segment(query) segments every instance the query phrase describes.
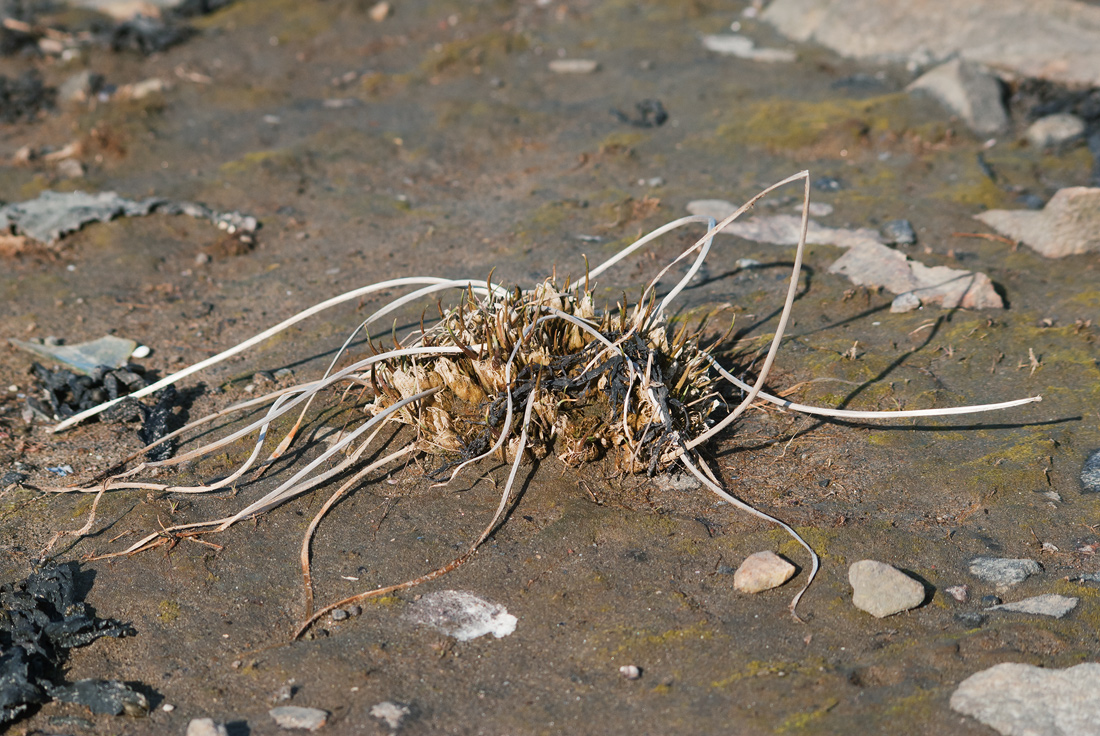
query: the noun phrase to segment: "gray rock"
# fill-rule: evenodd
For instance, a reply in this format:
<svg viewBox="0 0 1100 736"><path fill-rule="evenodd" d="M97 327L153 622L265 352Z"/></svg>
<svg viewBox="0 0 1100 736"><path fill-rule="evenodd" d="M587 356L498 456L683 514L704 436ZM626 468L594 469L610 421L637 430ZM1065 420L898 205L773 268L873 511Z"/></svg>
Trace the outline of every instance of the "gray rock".
<svg viewBox="0 0 1100 736"><path fill-rule="evenodd" d="M58 162L56 169L59 176L66 179L75 179L82 178L85 174L85 168L79 160L74 158L66 158Z"/></svg>
<svg viewBox="0 0 1100 736"><path fill-rule="evenodd" d="M1087 663L1060 670L1051 670L1020 663L1002 663L969 677L961 683L950 699L950 707L957 712L974 718L1005 736L1095 736L1100 733L1100 699L1096 695L1100 690L1100 664Z"/></svg>
<svg viewBox="0 0 1100 736"><path fill-rule="evenodd" d="M1045 594L1013 602L994 606L986 610L992 611L996 610L1011 612L1050 616L1056 618L1061 618L1075 608L1079 599L1075 597L1069 597L1053 594Z"/></svg>
<svg viewBox="0 0 1100 736"><path fill-rule="evenodd" d="M757 48L753 40L747 37L735 34L705 35L702 40L704 47L716 53L754 61L770 63L781 62L794 62L797 58L796 52L790 50L773 48Z"/></svg>
<svg viewBox="0 0 1100 736"><path fill-rule="evenodd" d="M42 243L50 244L92 222L107 222L118 217L144 216L156 212L167 214L181 214L209 220L219 228L244 240L257 230L260 224L254 217L237 212L216 212L199 203L175 202L156 197L135 201L118 196L114 191L91 193L79 191L58 193L46 189L36 199L0 206L0 231L12 230Z"/></svg>
<svg viewBox="0 0 1100 736"><path fill-rule="evenodd" d="M987 135L996 133L1008 128L1008 117L1002 102L1002 90L1000 81L981 66L958 59L954 59L929 71L909 85L908 91L928 92L949 110L960 117L976 134Z"/></svg>
<svg viewBox="0 0 1100 736"><path fill-rule="evenodd" d="M1085 122L1078 116L1066 113L1062 113L1042 117L1030 125L1025 135L1031 145L1040 148L1046 148L1064 145L1082 137L1086 128Z"/></svg>
<svg viewBox="0 0 1100 736"><path fill-rule="evenodd" d="M1092 252L1100 252L1100 188L1072 187L1059 190L1041 211L1025 210L989 210L974 217L1002 234L1019 241L1045 256L1055 258Z"/></svg>
<svg viewBox="0 0 1100 736"><path fill-rule="evenodd" d="M849 571L849 580L853 590L853 605L877 618L881 618L914 608L925 600L925 589L921 583L897 569L885 563L871 560L862 560L851 565Z"/></svg>
<svg viewBox="0 0 1100 736"><path fill-rule="evenodd" d="M910 222L905 219L897 219L886 222L882 228L883 240L888 243L902 245L911 245L916 243L916 234Z"/></svg>
<svg viewBox="0 0 1100 736"><path fill-rule="evenodd" d="M739 591L752 594L780 586L794 575L796 568L788 561L771 551L762 551L750 555L740 566L734 574L734 586Z"/></svg>
<svg viewBox="0 0 1100 736"><path fill-rule="evenodd" d="M320 729L326 724L329 713L320 709L295 706L281 706L269 710L269 714L281 728L289 730L293 729L315 731Z"/></svg>
<svg viewBox="0 0 1100 736"><path fill-rule="evenodd" d="M903 253L876 242L865 241L855 245L829 267L829 273L846 275L855 285L880 286L895 294L912 293L923 304L940 303L943 308L998 309L1005 307L1003 301L988 276L980 272L973 272L941 266L931 267L910 259Z"/></svg>
<svg viewBox="0 0 1100 736"><path fill-rule="evenodd" d="M1083 492L1088 493L1096 493L1100 492L1100 449L1090 455L1086 460L1082 468L1080 476Z"/></svg>
<svg viewBox="0 0 1100 736"><path fill-rule="evenodd" d="M371 716L380 720L390 727L390 729L395 731L399 729L406 717L410 714L410 710L406 705L389 701L384 701L373 706L370 711Z"/></svg>
<svg viewBox="0 0 1100 736"><path fill-rule="evenodd" d="M911 292L907 292L898 295L892 302L890 308L890 313L906 313L921 308L921 299Z"/></svg>
<svg viewBox="0 0 1100 736"><path fill-rule="evenodd" d="M918 2L883 2L879 0L774 0L761 16L790 38L800 41L815 41L847 57L923 63L957 56L1023 77L1037 77L1074 85L1100 86L1100 6L1072 0L969 0L964 4L951 0L922 0Z"/></svg>
<svg viewBox="0 0 1100 736"><path fill-rule="evenodd" d="M655 487L663 491L670 492L684 492L698 490L703 485L698 479L689 473L675 473L669 472L654 477L652 481Z"/></svg>
<svg viewBox="0 0 1100 736"><path fill-rule="evenodd" d="M1024 559L979 557L972 560L969 565L970 573L984 582L992 583L1000 587L1008 587L1023 582L1028 577L1041 571L1041 567L1036 561L1029 559Z"/></svg>
<svg viewBox="0 0 1100 736"><path fill-rule="evenodd" d="M228 736L228 731L224 724L216 722L210 718L197 718L191 720L188 725L186 732L186 736Z"/></svg>
<svg viewBox="0 0 1100 736"><path fill-rule="evenodd" d="M801 215L780 214L769 216L755 216L747 220L736 220L724 227L721 232L757 242L786 246L797 245L801 232ZM807 243L831 245L846 248L867 241L880 242L881 238L877 232L869 228L848 229L826 227L810 219L807 232ZM737 207L727 200L696 200L688 203L687 210L692 214L710 216L720 221L735 212Z"/></svg>

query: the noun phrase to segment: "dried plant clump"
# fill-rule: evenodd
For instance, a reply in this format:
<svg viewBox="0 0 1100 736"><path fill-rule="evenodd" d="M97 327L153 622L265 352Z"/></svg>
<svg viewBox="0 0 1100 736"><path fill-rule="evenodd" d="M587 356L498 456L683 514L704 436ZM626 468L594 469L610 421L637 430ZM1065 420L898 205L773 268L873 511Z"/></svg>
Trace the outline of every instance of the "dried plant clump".
<svg viewBox="0 0 1100 736"><path fill-rule="evenodd" d="M384 290L419 287L373 313L349 336L322 378L233 405L162 438L161 443L222 417L267 406L263 416L215 441L171 459L144 463L89 485L55 490L98 494L84 528L55 535L43 557L63 535L84 535L92 529L99 498L109 489L137 488L178 493L203 493L236 485L252 469L251 481L290 447L315 397L354 396L361 420L348 423L338 440L286 480L230 517L160 529L122 550L101 557L127 555L185 538L221 531L243 519L253 518L332 480L342 481L316 514L303 538L301 557L307 613L296 637L332 609L417 585L440 576L467 561L503 517L523 456L555 452L564 463L577 467L611 452L620 471L656 473L678 462L718 496L739 509L780 526L804 547L813 562L806 583L790 603L791 614L819 568L818 556L792 527L728 494L696 449L734 422L752 404L760 399L804 413L858 419L934 416L992 410L1037 401L1039 397L983 406L887 412L834 410L791 403L761 390L777 354L795 297L808 220L809 172L802 172L764 190L721 223L704 216L687 216L653 231L573 283L548 279L529 290L508 290L494 283L424 277L396 279L364 287L323 302L224 352L149 386L132 396L147 395L241 351L329 307ZM449 483L466 467L488 457L506 458L512 465L494 516L466 551L451 562L413 580L367 591L314 610L310 566L310 542L326 511L373 472L418 455L439 456L436 478ZM732 376L701 343L703 326L670 329L667 309L698 272L710 252L715 234L771 191L799 180L804 185L802 230L782 315L766 356L751 386ZM597 310L590 281L668 231L690 224L705 224L706 233L652 279L633 306L624 299L612 309ZM372 354L337 369L337 365L361 330L411 303L460 289L458 304L446 310L436 301L437 319L399 338L392 333L393 349L383 348L367 336ZM215 453L249 436L255 436L252 454L230 475L204 485L185 487L136 479L143 473ZM366 465L362 460L369 451L383 452L377 439L386 423L412 426L418 439ZM262 461L272 422L298 409L298 420ZM657 286L675 265L689 261L687 272L661 297ZM740 402L731 408L718 389L728 382L741 391ZM63 430L108 407L110 402L61 422L54 431Z"/></svg>

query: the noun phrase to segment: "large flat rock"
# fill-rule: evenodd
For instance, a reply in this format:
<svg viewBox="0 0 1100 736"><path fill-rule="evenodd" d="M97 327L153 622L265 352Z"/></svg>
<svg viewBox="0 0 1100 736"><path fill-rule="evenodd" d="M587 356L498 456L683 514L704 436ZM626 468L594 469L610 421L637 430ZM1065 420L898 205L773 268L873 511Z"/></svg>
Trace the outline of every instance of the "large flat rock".
<svg viewBox="0 0 1100 736"><path fill-rule="evenodd" d="M914 0L902 4L878 0L775 0L762 16L794 41L815 41L846 57L904 61L936 61L955 55L1005 72L1073 84L1100 86L1100 8L1071 0L972 0L963 4L946 0Z"/></svg>

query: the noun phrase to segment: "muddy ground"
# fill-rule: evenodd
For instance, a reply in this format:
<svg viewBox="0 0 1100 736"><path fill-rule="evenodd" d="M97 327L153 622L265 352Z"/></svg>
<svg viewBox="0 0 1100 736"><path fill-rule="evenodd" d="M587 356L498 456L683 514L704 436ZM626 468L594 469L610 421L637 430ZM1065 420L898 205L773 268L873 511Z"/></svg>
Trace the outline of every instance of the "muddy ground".
<svg viewBox="0 0 1100 736"><path fill-rule="evenodd" d="M813 196L836 207L824 224L863 227L907 217L920 237L906 252L925 263L984 270L1003 292L1007 310L889 312L891 297L826 273L839 249L810 247L794 320L770 385L778 391L812 379L794 394L805 402L859 409L921 408L1043 395L1043 402L993 415L859 424L755 410L708 451L734 494L795 526L822 556L823 570L792 621L786 605L807 573L808 557L778 529L719 504L702 490L676 490L656 479L617 476L609 463L571 469L551 458L522 469L523 492L508 520L470 563L428 586L367 604L361 616L316 626L311 640L287 643L303 612L297 548L324 491L206 539L222 549L190 541L83 567L87 600L101 615L131 622L138 635L74 651L67 678L105 677L143 684L155 707L148 719L90 715L81 707L51 703L11 727L11 733L182 734L190 718L210 715L241 735L279 732L267 713L279 688L294 680L293 703L331 711L327 734L389 732L368 710L385 699L410 705L403 734L701 733L994 733L948 709L949 694L968 675L1007 660L1060 668L1097 657L1100 614L1098 588L1067 579L1094 570L1100 497L1081 493L1080 465L1100 444L1097 256L1048 260L1002 242L956 235L986 231L972 215L1089 181L1092 159L1083 147L1047 153L1014 142L1028 121L1014 108L1016 130L983 154L997 181L976 160L984 145L934 103L905 95L906 69L863 66L805 46L794 64L755 64L705 52L699 34L725 31L744 6L737 2L402 2L379 24L363 0L242 0L193 22L200 32L185 43L149 57L97 49L68 64L18 56L0 59L0 72L12 76L34 66L54 86L85 65L119 86L157 75L173 87L143 100L65 107L0 128L0 154L81 141L84 178L63 181L49 162L4 166L0 201L22 201L50 188L167 196L255 214L264 224L251 251L199 220L159 215L90 226L52 248L29 248L0 260L0 337L90 339L114 332L155 348L143 364L164 374L243 339L324 298L369 282L403 275L484 276L528 286L552 272L576 274L649 229L681 215L693 198L741 200L801 168L844 185ZM487 464L440 489L414 464L361 488L328 516L313 547L320 602L415 576L449 560L476 536L493 511L507 467ZM0 471L29 465L30 479L0 496L0 580L20 580L55 531L83 525L92 497L40 494L60 464L86 477L139 447L132 425L93 423L57 437L20 417L31 357L8 346L0 350ZM745 366L772 335L794 251L722 236L704 282L685 293L684 309L719 309L720 323L737 316L726 360ZM373 302L343 306L187 383L206 387L187 409L192 418L242 397L255 372L292 368L297 379L314 375ZM225 516L291 473L286 464L258 483L211 497L119 491L103 497L93 535L61 549L61 560L112 551L161 525ZM450 588L478 593L519 617L513 635L458 642L403 618L417 594ZM977 555L1037 558L1045 570L1004 595L1006 601L1049 592L1080 597L1079 607L1061 621L1011 613L959 620L993 590L966 572ZM891 563L925 580L930 596L921 608L879 621L851 606L847 565L867 557ZM731 569L759 549L776 549L802 568L787 586L751 597L733 590ZM609 301L637 288L693 239L688 232L669 236L601 283ZM609 113L659 99L670 116L661 127L635 128ZM546 63L560 55L600 61L594 74L553 75ZM191 468L189 478L216 474L246 454L245 447ZM969 583L970 602L956 603L943 588ZM745 24L757 40L780 44L767 27ZM643 671L635 682L618 673L631 663ZM769 211L789 211L793 187Z"/></svg>

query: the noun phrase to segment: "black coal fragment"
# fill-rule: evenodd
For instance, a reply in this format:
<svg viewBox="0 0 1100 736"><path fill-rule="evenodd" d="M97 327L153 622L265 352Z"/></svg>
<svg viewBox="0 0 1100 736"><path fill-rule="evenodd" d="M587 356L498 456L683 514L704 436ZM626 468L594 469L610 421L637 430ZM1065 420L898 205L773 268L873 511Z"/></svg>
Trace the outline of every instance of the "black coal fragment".
<svg viewBox="0 0 1100 736"><path fill-rule="evenodd" d="M178 393L174 387L170 385L159 393L157 402L152 409L147 409L142 427L138 431L138 437L144 444L149 445L165 436L171 431L170 424L175 417L172 410L178 402ZM174 441L167 441L150 450L146 454L147 460L154 462L168 459L173 455L176 445Z"/></svg>
<svg viewBox="0 0 1100 736"><path fill-rule="evenodd" d="M118 681L110 680L82 679L70 685L65 685L49 688L48 691L52 699L87 706L94 714L123 715L142 717L149 713L149 702L143 694Z"/></svg>
<svg viewBox="0 0 1100 736"><path fill-rule="evenodd" d="M165 50L186 40L196 32L193 28L168 21L138 15L114 27L111 34L110 45L113 51L130 50L146 55Z"/></svg>
<svg viewBox="0 0 1100 736"><path fill-rule="evenodd" d="M93 701L106 707L109 695L120 703L121 712L139 712L138 700L122 692L133 692L128 686L118 683L120 687L65 685L61 675L70 649L87 645L102 637L125 637L135 633L130 625L111 620L99 619L77 596L75 581L79 568L77 563L49 564L34 572L23 581L0 585L0 726L21 717L35 706L62 695L67 699L81 697L89 700L69 700L90 705Z"/></svg>

